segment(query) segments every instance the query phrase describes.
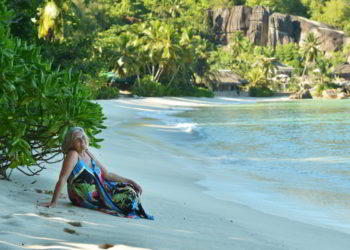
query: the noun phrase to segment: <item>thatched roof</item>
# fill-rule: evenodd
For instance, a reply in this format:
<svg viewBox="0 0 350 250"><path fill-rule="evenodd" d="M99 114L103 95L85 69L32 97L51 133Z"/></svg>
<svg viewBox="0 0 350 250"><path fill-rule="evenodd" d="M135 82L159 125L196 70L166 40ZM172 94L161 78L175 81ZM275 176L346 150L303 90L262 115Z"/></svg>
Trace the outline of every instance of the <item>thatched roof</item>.
<svg viewBox="0 0 350 250"><path fill-rule="evenodd" d="M276 62L275 64L277 68L277 72L282 73L291 73L294 69L294 68L283 64L279 62Z"/></svg>
<svg viewBox="0 0 350 250"><path fill-rule="evenodd" d="M333 71L334 74L350 74L350 64L346 63L339 65L336 67L335 68Z"/></svg>
<svg viewBox="0 0 350 250"><path fill-rule="evenodd" d="M215 74L214 72L215 77L214 81L220 84L221 85L240 85L245 84L248 82L245 80L237 74L229 70L218 70Z"/></svg>

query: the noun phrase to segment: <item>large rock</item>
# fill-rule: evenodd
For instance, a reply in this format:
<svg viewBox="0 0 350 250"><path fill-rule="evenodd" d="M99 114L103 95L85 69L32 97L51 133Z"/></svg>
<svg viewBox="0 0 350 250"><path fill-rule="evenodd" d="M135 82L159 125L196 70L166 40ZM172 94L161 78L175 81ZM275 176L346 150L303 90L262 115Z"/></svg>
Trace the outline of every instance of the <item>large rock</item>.
<svg viewBox="0 0 350 250"><path fill-rule="evenodd" d="M263 7L259 6L252 8L252 13L250 19L250 23L248 31L247 36L254 44L263 46L267 44L268 43L269 25L268 26L269 20L269 12Z"/></svg>
<svg viewBox="0 0 350 250"><path fill-rule="evenodd" d="M328 99L336 99L338 96L337 91L334 89L325 89L327 90L323 90L322 95L323 98Z"/></svg>
<svg viewBox="0 0 350 250"><path fill-rule="evenodd" d="M305 89L301 90L289 96L289 99L311 99L313 98L309 90Z"/></svg>
<svg viewBox="0 0 350 250"><path fill-rule="evenodd" d="M230 42L229 41L230 35L236 32L240 31L246 36L254 43L260 45L266 45L268 40L268 18L269 14L267 10L263 7L259 6L253 8L246 6L236 6L231 8L219 8L211 11L210 15L212 19L213 25L213 29L216 35L217 42L226 45Z"/></svg>
<svg viewBox="0 0 350 250"><path fill-rule="evenodd" d="M293 16L292 18L296 37L295 41L301 45L303 44L303 40L306 38L307 34L311 32L315 34L316 36L320 38L321 42L319 49L323 51L331 52L336 51L342 48L344 41L345 37L344 32L337 30L333 29L329 26L325 24L314 21L301 17ZM300 32L300 37L296 36ZM300 26L300 30L298 30L299 28Z"/></svg>
<svg viewBox="0 0 350 250"><path fill-rule="evenodd" d="M293 24L290 16L289 15L285 15L278 13L273 13L269 18L269 22L268 45L275 47L278 44L286 44L292 42L294 42L293 33Z"/></svg>
<svg viewBox="0 0 350 250"><path fill-rule="evenodd" d="M236 6L232 8L219 8L211 11L210 16L212 17L213 25L213 29L216 35L216 41L223 44L227 45L229 36L233 33L239 31L243 32L245 36L246 35L250 25L250 17L252 13L252 8L245 6Z"/></svg>
<svg viewBox="0 0 350 250"><path fill-rule="evenodd" d="M322 97L326 99L344 99L348 98L348 93L347 95L346 89L338 88L340 89L327 89L322 92Z"/></svg>
<svg viewBox="0 0 350 250"><path fill-rule="evenodd" d="M271 14L263 7L234 6L230 8L218 8L210 12L213 24L214 31L217 35L217 41L225 45L229 44L229 40L230 34L239 31L243 32L254 44L266 46L267 45L275 46L278 44L284 44L294 42L302 45L304 39L310 31L319 36L322 42L319 48L323 51L330 52L336 51L342 48L346 44L350 44L350 38L345 36L343 32L338 30L332 29L330 26L301 17L286 15L278 13ZM349 59L350 62L350 54Z"/></svg>

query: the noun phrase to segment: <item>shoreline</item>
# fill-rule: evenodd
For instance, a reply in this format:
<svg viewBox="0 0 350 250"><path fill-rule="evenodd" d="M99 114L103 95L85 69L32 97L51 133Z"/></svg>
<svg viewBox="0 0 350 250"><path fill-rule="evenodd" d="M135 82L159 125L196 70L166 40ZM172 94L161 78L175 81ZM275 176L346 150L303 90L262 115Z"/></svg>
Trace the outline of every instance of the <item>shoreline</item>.
<svg viewBox="0 0 350 250"><path fill-rule="evenodd" d="M204 189L204 193L215 199L234 203L249 207L254 210L276 216L280 216L284 218L326 228L348 234L350 234L347 224L343 223L339 223L335 221L331 214L326 213L318 208L299 203L295 200L291 201L277 193L257 193L259 202L255 202L245 198L241 195L235 196L222 194L220 190L225 190L224 186L229 183L227 183L218 188L219 184L214 181L225 177L220 169L213 166L208 169L195 169L198 173L202 171L203 178L195 183ZM197 125L186 118L178 117L174 112L163 116L157 116L159 125L144 125L150 127L157 128L162 131L171 132L178 129L179 133L172 139L178 141L177 137L181 136L181 140L192 140L191 137L197 137L201 130L197 130ZM265 102L274 102L289 101L293 102L296 100L291 100L281 97L277 98L242 98L235 98L233 103L232 99L220 98L220 102L225 99L226 103L218 102L214 97L212 105L205 105L204 108L209 107L218 107L228 105L237 105L253 104ZM192 104L194 98L190 98L187 103L178 102L177 106L191 107L195 109L204 107ZM234 183L242 183L235 186L231 184L232 188L236 190L240 190L240 186L246 185L246 179L241 180L238 176ZM151 102L147 97L145 103L156 103L160 101L159 98L153 98ZM268 204L275 199L281 200L282 204ZM191 158L200 158L202 153L196 152ZM251 191L246 193L252 199L255 193ZM145 111L145 117L154 117ZM180 113L190 111L186 109L175 113ZM319 219L313 217L320 212ZM268 202L263 201L267 198L273 199ZM136 102L140 104L144 101L137 100ZM209 169L215 167L215 172ZM130 99L131 104L136 101ZM160 98L163 103L165 98ZM203 165L208 163L203 161ZM181 132L183 135L177 135ZM186 120L178 120L178 118ZM245 193L245 190L240 191ZM173 124L182 125L177 126ZM264 196L265 198L259 197Z"/></svg>
<svg viewBox="0 0 350 250"><path fill-rule="evenodd" d="M175 112L185 108L209 106L211 102L205 99L187 98L123 98L109 101L98 101L103 108L107 118L106 123L108 127L99 137L104 137L101 150L92 149L93 153L111 170L123 176L135 179L144 189L142 200L146 211L155 216L155 221L125 219L111 216L87 209L72 206L66 197L61 198L58 207L49 209L35 206L37 201L46 201L52 197L43 193L37 193L35 189L52 190L59 173L61 163L51 165L38 177L30 178L13 172L12 182L0 181L1 193L0 198L1 202L0 218L2 235L7 237L0 239L0 249L100 249L99 245L107 243L113 245L110 249L336 249L348 249L349 235L341 232L293 221L280 217L262 213L242 205L216 199L206 194L205 189L195 183L203 178L201 174L190 169L193 165L199 163L173 145L166 134L182 136L175 128L160 127L157 120L145 119L138 113L146 110L153 111L169 109ZM250 99L221 100L219 105L256 102ZM68 223L73 221L81 223L82 227L75 227ZM76 233L67 233L64 228L72 229Z"/></svg>

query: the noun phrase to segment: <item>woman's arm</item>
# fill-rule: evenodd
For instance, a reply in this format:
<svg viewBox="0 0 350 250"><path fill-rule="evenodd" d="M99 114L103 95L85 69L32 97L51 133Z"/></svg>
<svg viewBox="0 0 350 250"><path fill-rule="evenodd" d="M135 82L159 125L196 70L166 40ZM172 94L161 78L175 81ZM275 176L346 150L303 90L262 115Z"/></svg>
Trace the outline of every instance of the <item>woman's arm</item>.
<svg viewBox="0 0 350 250"><path fill-rule="evenodd" d="M64 186L67 179L76 163L78 159L78 154L77 152L73 150L69 152L64 160L60 175L55 187L51 202L39 204L42 206L47 207L55 207L57 203L58 198L62 189Z"/></svg>
<svg viewBox="0 0 350 250"><path fill-rule="evenodd" d="M126 182L134 186L136 192L138 192L141 196L142 192L142 189L140 185L139 185L134 181L110 172L108 172L107 168L92 155L91 152L87 151L87 152L91 158L95 160L96 164L101 168L102 172L103 178L109 181L120 182Z"/></svg>

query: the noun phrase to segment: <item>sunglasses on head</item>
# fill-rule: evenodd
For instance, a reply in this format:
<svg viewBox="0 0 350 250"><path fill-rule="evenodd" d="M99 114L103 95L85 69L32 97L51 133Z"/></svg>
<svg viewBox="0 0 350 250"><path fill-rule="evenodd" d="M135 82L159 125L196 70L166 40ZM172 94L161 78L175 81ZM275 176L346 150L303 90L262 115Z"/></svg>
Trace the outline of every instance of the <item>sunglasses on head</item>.
<svg viewBox="0 0 350 250"><path fill-rule="evenodd" d="M73 141L77 140L78 139L86 140L84 139L86 139L85 135L77 135L73 137Z"/></svg>

